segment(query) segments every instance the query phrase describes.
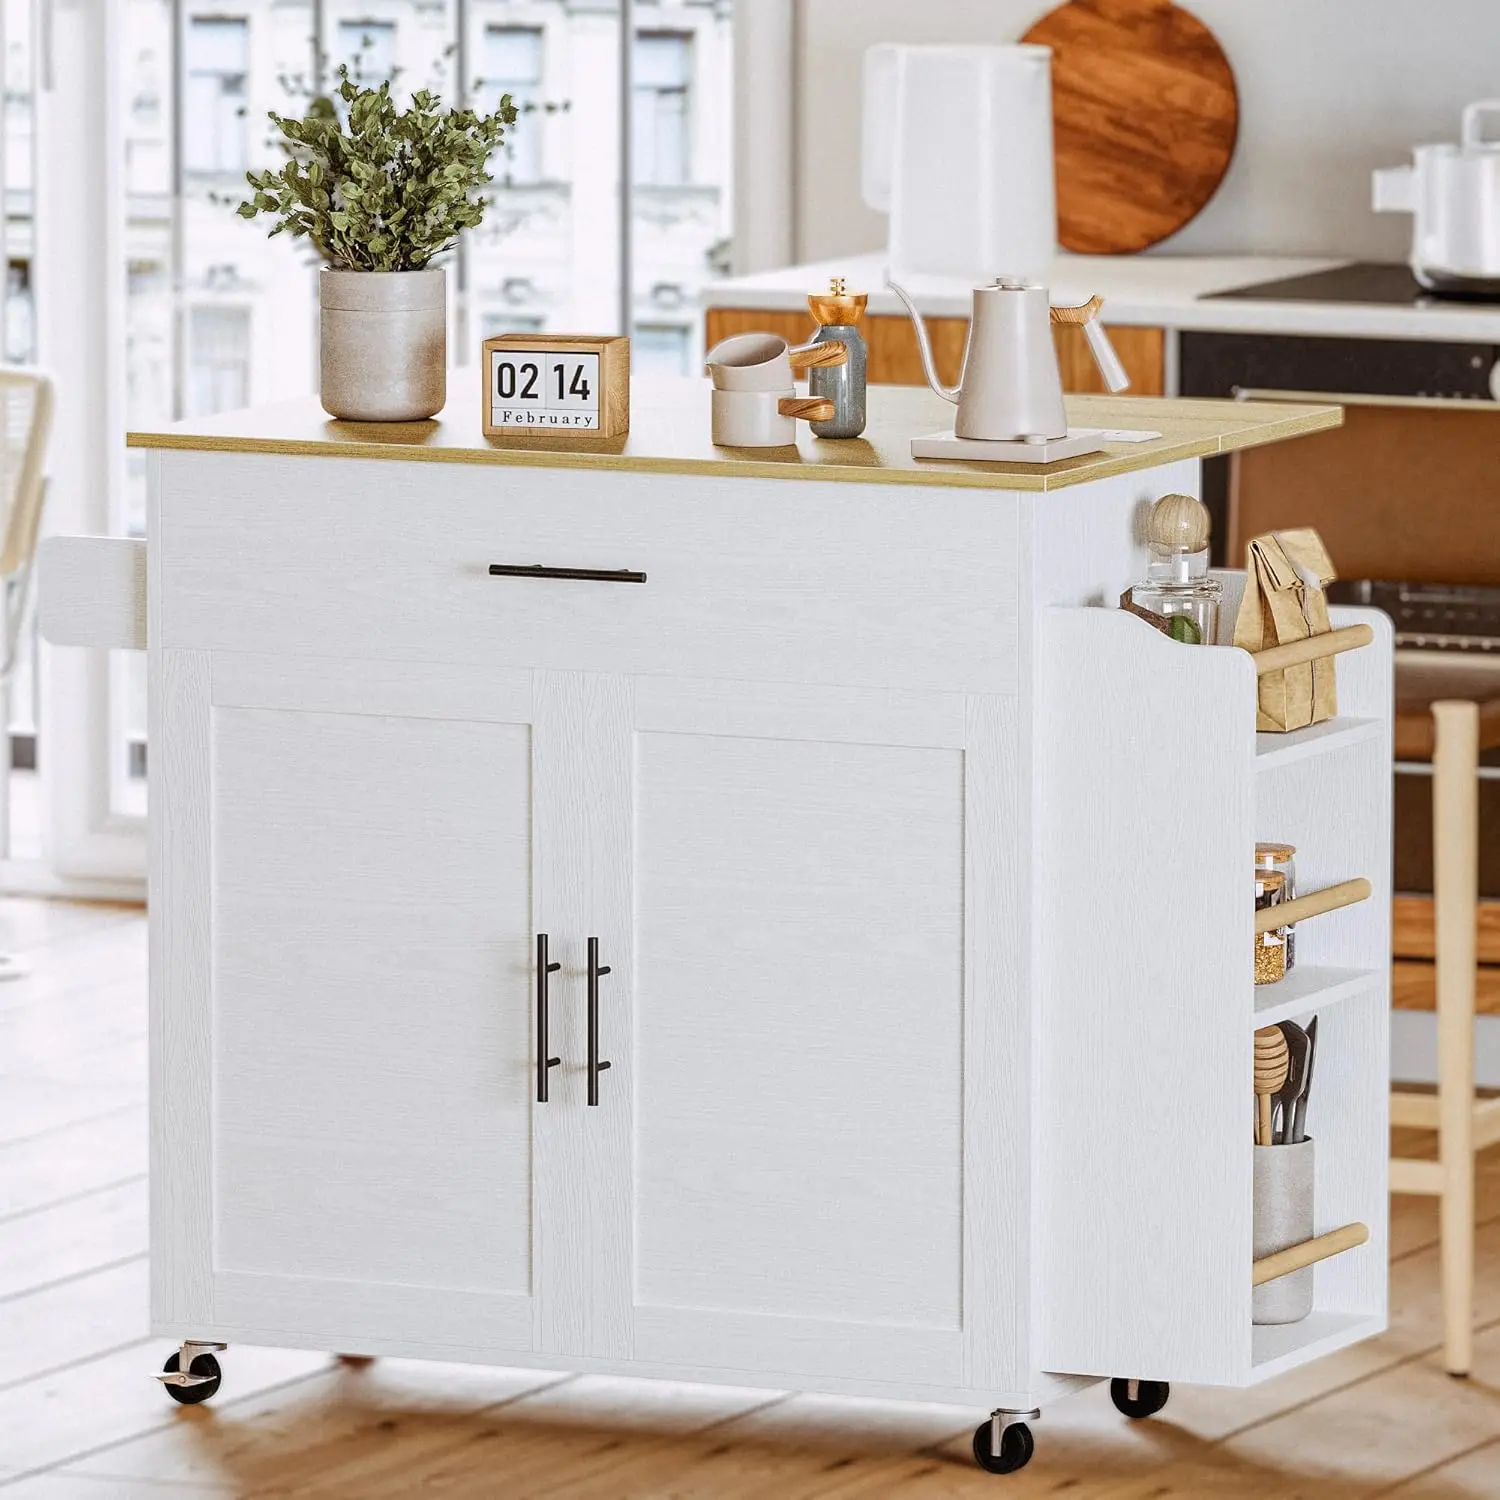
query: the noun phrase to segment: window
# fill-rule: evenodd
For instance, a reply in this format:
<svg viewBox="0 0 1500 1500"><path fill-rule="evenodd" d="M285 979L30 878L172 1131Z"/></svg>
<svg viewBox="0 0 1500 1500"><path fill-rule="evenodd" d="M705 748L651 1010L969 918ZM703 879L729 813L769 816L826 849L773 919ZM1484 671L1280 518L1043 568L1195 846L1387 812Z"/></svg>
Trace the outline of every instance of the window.
<svg viewBox="0 0 1500 1500"><path fill-rule="evenodd" d="M394 21L356 20L342 20L338 23L337 48L333 61L347 63L354 78L373 86L393 78L396 67L396 27Z"/></svg>
<svg viewBox="0 0 1500 1500"><path fill-rule="evenodd" d="M691 330L687 325L642 323L637 322L633 330L631 348L632 374L681 376L693 372L689 366Z"/></svg>
<svg viewBox="0 0 1500 1500"><path fill-rule="evenodd" d="M641 32L635 43L632 113L634 179L637 184L655 186L682 185L690 180L690 143L688 93L692 64L692 35L666 32Z"/></svg>
<svg viewBox="0 0 1500 1500"><path fill-rule="evenodd" d="M543 74L543 30L539 27L489 25L485 30L481 86L484 107L490 107L497 96L509 93L518 107L540 105ZM523 116L506 145L504 162L498 174L517 184L538 182L542 174L542 113L535 112Z"/></svg>
<svg viewBox="0 0 1500 1500"><path fill-rule="evenodd" d="M248 307L220 304L202 304L191 309L188 326L188 415L206 415L245 406L249 399L250 313Z"/></svg>
<svg viewBox="0 0 1500 1500"><path fill-rule="evenodd" d="M202 173L238 173L244 171L247 160L246 82L248 66L248 23L245 19L191 18L185 37L184 111L190 127L182 131L185 169Z"/></svg>

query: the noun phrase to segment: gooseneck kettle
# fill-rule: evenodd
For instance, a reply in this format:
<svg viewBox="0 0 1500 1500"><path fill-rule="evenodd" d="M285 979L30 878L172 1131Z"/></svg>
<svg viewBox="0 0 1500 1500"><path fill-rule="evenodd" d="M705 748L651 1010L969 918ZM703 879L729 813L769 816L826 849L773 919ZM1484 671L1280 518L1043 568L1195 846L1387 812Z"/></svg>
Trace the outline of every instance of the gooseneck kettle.
<svg viewBox="0 0 1500 1500"><path fill-rule="evenodd" d="M1062 385L1051 329L1053 322L1081 325L1104 382L1111 393L1126 389L1129 379L1097 316L1103 300L1096 296L1078 307L1051 307L1047 288L1004 277L973 289L971 321L960 384L950 389L937 376L926 325L907 292L894 282L887 282L911 315L916 332L925 375L934 392L957 405L953 436L966 440L1044 442L1060 439L1068 433Z"/></svg>

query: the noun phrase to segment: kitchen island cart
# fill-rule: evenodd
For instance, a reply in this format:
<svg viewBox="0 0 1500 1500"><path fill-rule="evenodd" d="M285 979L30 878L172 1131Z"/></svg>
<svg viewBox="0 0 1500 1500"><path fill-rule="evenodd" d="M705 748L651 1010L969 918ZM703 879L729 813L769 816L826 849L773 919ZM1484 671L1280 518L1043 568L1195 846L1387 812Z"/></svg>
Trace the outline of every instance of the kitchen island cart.
<svg viewBox="0 0 1500 1500"><path fill-rule="evenodd" d="M1175 1380L1247 1385L1376 1332L1384 1325L1390 641L1382 616L1354 611L1373 641L1340 659L1340 717L1292 735L1255 734L1255 662L1236 648L1179 645L1111 605L1144 568L1140 512L1163 492L1196 490L1200 457L1335 425L1336 407L1078 399L1073 422L1161 434L1044 468L914 462L908 438L940 424L943 406L923 391L873 390L867 438L753 452L712 449L702 384L636 382L631 435L561 452L482 436L466 401L432 424L328 423L311 400L136 435L150 478L148 539L53 538L45 549L41 620L54 642L147 650L151 677L152 1326L184 1345L167 1387L183 1401L217 1388L219 1347L244 1342L964 1403L997 1413L975 1437L985 1467L1016 1468L1032 1451L1026 1417L1085 1378L1115 1377L1121 1410L1146 1416ZM1369 1241L1318 1264L1312 1316L1282 1328L1251 1326L1252 1034L1258 1025L1319 1014L1317 1231L1367 1224ZM1372 898L1304 924L1292 978L1252 986L1252 849L1264 837L1297 844L1301 890L1366 878Z"/></svg>

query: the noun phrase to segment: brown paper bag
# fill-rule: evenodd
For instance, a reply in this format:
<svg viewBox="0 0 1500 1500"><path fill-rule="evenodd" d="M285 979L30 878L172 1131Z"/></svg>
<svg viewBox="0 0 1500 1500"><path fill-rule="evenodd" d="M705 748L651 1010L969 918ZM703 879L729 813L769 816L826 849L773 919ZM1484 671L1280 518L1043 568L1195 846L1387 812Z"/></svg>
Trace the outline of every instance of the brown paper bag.
<svg viewBox="0 0 1500 1500"><path fill-rule="evenodd" d="M1247 584L1235 625L1234 644L1253 652L1331 631L1325 588L1337 576L1317 531L1307 528L1267 534L1250 540L1247 551ZM1288 732L1332 717L1337 713L1335 663L1332 656L1259 676L1257 730Z"/></svg>

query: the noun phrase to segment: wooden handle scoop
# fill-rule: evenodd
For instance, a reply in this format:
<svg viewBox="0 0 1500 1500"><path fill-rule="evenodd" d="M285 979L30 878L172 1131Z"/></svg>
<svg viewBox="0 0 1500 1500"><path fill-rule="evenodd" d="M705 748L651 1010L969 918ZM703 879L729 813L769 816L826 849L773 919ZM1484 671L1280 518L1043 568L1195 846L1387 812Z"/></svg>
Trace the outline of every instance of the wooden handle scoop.
<svg viewBox="0 0 1500 1500"><path fill-rule="evenodd" d="M1279 1027L1273 1026L1257 1030L1254 1035L1254 1089L1257 1099L1256 1143L1263 1146L1271 1145L1272 1098L1285 1085L1290 1066L1290 1057L1286 1039Z"/></svg>

